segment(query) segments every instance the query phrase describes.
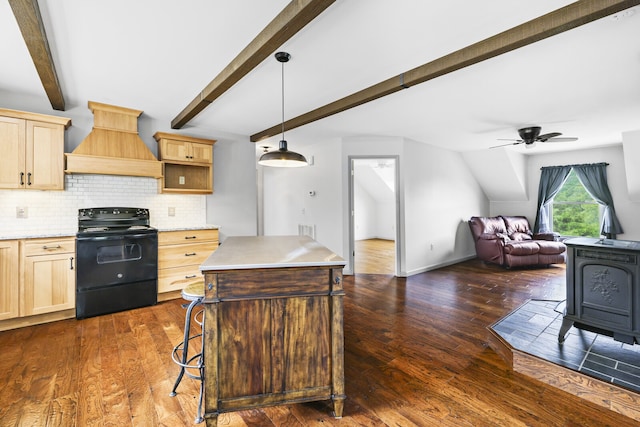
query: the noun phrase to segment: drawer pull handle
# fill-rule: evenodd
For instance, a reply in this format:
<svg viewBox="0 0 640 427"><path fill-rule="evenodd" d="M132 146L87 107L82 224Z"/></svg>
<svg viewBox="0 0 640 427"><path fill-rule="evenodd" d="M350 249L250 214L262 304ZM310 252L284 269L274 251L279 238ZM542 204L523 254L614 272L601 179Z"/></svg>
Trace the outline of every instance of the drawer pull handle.
<svg viewBox="0 0 640 427"><path fill-rule="evenodd" d="M196 236L185 236L185 239L195 239L198 237Z"/></svg>
<svg viewBox="0 0 640 427"><path fill-rule="evenodd" d="M20 185L23 186L24 184L24 172L21 172L20 175Z"/></svg>
<svg viewBox="0 0 640 427"><path fill-rule="evenodd" d="M74 270L74 266L73 263L74 257L70 257L70 269L73 270Z"/></svg>
<svg viewBox="0 0 640 427"><path fill-rule="evenodd" d="M189 279L197 277L195 274L193 275L191 275L185 276L185 279Z"/></svg>
<svg viewBox="0 0 640 427"><path fill-rule="evenodd" d="M194 256L197 254L195 253L185 253L185 256Z"/></svg>
<svg viewBox="0 0 640 427"><path fill-rule="evenodd" d="M59 245L53 246L47 246L45 245L41 248L44 250L49 250L60 249L61 247L61 245L57 244Z"/></svg>
<svg viewBox="0 0 640 427"><path fill-rule="evenodd" d="M27 175L27 185L32 185L31 179L32 173L29 172Z"/></svg>

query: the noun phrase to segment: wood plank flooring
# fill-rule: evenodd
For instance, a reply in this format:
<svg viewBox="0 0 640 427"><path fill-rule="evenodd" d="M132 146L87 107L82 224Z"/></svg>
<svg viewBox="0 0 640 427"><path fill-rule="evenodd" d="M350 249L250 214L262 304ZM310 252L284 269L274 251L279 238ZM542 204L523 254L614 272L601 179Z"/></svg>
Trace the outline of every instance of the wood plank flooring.
<svg viewBox="0 0 640 427"><path fill-rule="evenodd" d="M347 398L343 418L338 421L330 416L330 401L273 407L221 415L220 426L404 426L633 426L637 422L510 370L502 360L487 344L487 327L530 298L564 299L564 267L524 270L505 270L473 260L406 278L363 274L345 277L345 369ZM0 333L0 426L192 426L196 412L198 385L195 380L184 378L176 397L168 397L178 369L169 358L172 346L181 339L184 311L181 300L172 300L150 307L77 321L72 319Z"/></svg>
<svg viewBox="0 0 640 427"><path fill-rule="evenodd" d="M395 244L394 240L374 239L355 240L354 272L358 274L395 274Z"/></svg>

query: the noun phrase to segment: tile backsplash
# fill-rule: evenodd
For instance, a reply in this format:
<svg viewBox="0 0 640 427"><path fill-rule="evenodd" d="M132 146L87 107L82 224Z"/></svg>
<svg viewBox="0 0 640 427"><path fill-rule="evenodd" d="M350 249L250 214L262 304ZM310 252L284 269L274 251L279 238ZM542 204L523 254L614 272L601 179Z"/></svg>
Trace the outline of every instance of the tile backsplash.
<svg viewBox="0 0 640 427"><path fill-rule="evenodd" d="M206 225L206 195L196 195L160 194L158 187L158 180L153 178L82 174L65 175L65 191L13 190L0 190L0 238L12 238L45 236L50 235L74 235L77 230L77 209L95 207L133 207L146 208L150 210L151 225L161 230L166 229L201 227ZM17 218L17 210L25 208L26 218ZM175 216L169 216L170 207L174 210Z"/></svg>

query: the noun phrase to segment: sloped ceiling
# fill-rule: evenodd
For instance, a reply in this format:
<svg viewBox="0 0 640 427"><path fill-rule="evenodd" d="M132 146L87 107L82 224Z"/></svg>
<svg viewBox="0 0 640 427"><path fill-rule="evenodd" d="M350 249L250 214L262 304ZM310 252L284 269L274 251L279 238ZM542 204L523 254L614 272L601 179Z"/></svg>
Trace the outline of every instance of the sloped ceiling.
<svg viewBox="0 0 640 427"><path fill-rule="evenodd" d="M398 136L458 151L488 150L500 138L516 138L519 126L542 125L544 132L558 131L581 139L575 143L538 145L535 152L620 144L622 132L640 129L640 12L636 7L567 32L288 132L290 149L327 138L367 135ZM79 0L40 0L39 5L68 109L85 108L89 100L138 109L169 128L172 119L289 3L284 0L239 0L220 2L196 0L185 3L152 0L95 2ZM286 118L296 116L561 7L570 1L515 2L511 0L494 0L490 2L401 0L353 0L336 2L280 48L291 53L292 59L286 66ZM269 58L189 123L182 131L195 136L215 137L217 133L233 134L242 139L280 122L280 64ZM24 109L26 105L40 113L64 115L51 109L7 2L0 2L0 95L0 107ZM529 154L534 152L517 146L498 149ZM266 141L266 145L277 146L278 136Z"/></svg>

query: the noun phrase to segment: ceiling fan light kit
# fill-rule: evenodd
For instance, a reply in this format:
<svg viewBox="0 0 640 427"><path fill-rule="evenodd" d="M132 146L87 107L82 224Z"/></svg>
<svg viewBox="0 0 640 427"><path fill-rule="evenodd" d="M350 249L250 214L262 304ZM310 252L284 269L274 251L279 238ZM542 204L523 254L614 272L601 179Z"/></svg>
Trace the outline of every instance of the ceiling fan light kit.
<svg viewBox="0 0 640 427"><path fill-rule="evenodd" d="M282 138L279 143L279 149L274 151L265 152L260 158L258 162L261 166L280 167L301 167L309 165L306 158L301 154L288 150L287 143L284 137L284 63L288 62L291 57L289 53L285 52L276 52L275 57L282 65Z"/></svg>

